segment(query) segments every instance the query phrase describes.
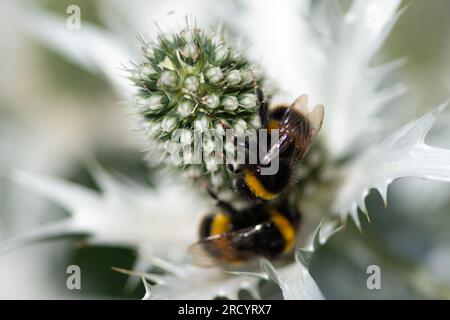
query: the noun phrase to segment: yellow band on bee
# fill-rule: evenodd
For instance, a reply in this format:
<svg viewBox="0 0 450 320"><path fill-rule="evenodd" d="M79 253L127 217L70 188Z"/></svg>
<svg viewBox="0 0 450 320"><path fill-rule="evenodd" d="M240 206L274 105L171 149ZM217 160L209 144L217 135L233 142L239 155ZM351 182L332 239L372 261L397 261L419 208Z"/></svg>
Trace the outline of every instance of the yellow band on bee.
<svg viewBox="0 0 450 320"><path fill-rule="evenodd" d="M241 263L241 262L236 255L235 249L231 246L227 237L220 237L220 236L214 239L214 244L220 254L220 259L225 262L231 264L237 264ZM224 233L230 231L231 221L229 216L223 213L217 213L214 217L210 230L211 236L217 236Z"/></svg>
<svg viewBox="0 0 450 320"><path fill-rule="evenodd" d="M285 241L285 246L284 250L285 252L290 250L293 246L295 242L296 233L295 229L289 221L282 215L274 209L270 209L270 219L276 226L282 235L282 236Z"/></svg>
<svg viewBox="0 0 450 320"><path fill-rule="evenodd" d="M265 200L269 200L273 199L279 195L277 193L273 193L267 190L255 176L251 171L246 170L245 173L245 181L247 186L253 194L257 197Z"/></svg>
<svg viewBox="0 0 450 320"><path fill-rule="evenodd" d="M213 221L212 222L210 231L211 235L217 235L229 231L230 223L230 218L226 215L222 213L217 213L214 217Z"/></svg>
<svg viewBox="0 0 450 320"><path fill-rule="evenodd" d="M269 132L270 134L271 130L275 129L279 129L280 123L279 121L275 120L274 121L273 119L269 121L267 125L267 129Z"/></svg>

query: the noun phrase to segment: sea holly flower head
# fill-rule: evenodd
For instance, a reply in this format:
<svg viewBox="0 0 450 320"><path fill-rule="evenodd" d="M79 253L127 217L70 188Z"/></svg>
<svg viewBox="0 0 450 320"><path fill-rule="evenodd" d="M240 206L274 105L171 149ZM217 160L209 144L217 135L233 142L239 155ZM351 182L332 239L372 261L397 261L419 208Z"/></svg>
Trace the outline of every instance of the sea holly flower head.
<svg viewBox="0 0 450 320"><path fill-rule="evenodd" d="M248 127L258 128L260 124L255 119L258 115L258 105L255 90L256 85L263 86L263 78L254 65L236 48L227 41L227 36L222 29L212 29L205 31L187 22L184 28L171 35L160 33L153 43L141 39L142 54L141 61L135 63L133 68L129 70L129 77L138 90L135 109L140 116L142 126L151 140L169 147L164 149L168 152L161 158L167 165L171 162L163 160L171 157L170 152L181 152L186 153L182 160L193 160L192 151L185 148L177 149L178 138L182 138L186 147L186 133L178 134L178 130L191 131L190 136L195 137L194 131L205 133L209 130L214 131L225 140L225 128L233 130L235 135L244 134ZM218 154L211 141L203 141L204 162L193 164L175 160L174 167L186 170L190 166L197 166L209 180L217 180L218 175L228 175L223 164L224 160L212 155ZM222 148L219 153L224 154L228 151Z"/></svg>

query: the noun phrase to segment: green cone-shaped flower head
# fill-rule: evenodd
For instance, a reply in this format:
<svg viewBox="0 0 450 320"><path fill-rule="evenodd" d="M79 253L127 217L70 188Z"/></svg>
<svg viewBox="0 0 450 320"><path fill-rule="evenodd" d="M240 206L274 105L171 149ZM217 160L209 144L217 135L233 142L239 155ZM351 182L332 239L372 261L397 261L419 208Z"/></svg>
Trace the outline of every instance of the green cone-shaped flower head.
<svg viewBox="0 0 450 320"><path fill-rule="evenodd" d="M250 128L259 128L258 113L258 104L254 91L254 83L261 85L262 79L260 75L246 58L242 50L226 41L226 36L219 30L203 31L188 24L178 33L170 35L159 34L155 42L142 41L142 59L131 71L131 79L139 90L136 99L136 110L140 115L149 138L161 145L163 156L168 160L171 152L179 150L189 142L194 140L195 132L206 132L209 136L215 130L219 135L224 133L224 128L232 128L239 134ZM217 152L211 144L211 138L203 147L203 160L195 164L176 161L164 161L187 172L195 172L200 176L206 177L214 175L216 181L218 176L226 173L225 166L218 163L225 152L225 140L222 152ZM184 149L183 157L192 160L193 150Z"/></svg>

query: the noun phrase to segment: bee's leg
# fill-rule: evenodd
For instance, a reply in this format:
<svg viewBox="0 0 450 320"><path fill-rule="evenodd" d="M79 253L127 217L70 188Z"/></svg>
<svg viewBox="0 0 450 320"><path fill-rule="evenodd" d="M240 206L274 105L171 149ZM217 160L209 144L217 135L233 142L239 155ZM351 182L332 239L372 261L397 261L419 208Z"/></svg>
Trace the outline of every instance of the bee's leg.
<svg viewBox="0 0 450 320"><path fill-rule="evenodd" d="M261 127L263 128L267 128L267 103L264 99L264 96L262 91L260 87L258 85L255 90L259 105L259 115L261 123Z"/></svg>
<svg viewBox="0 0 450 320"><path fill-rule="evenodd" d="M235 169L233 165L234 164L227 164L227 166L228 170L234 174L237 174L241 172L241 167L239 166Z"/></svg>
<svg viewBox="0 0 450 320"><path fill-rule="evenodd" d="M216 200L216 205L225 211L225 213L227 213L233 216L238 216L239 214L236 209L235 209L229 204L219 199L217 195L208 187L207 186L207 191L210 196L214 199Z"/></svg>
<svg viewBox="0 0 450 320"><path fill-rule="evenodd" d="M252 72L253 80L253 84L255 93L259 106L259 115L261 123L261 127L263 128L267 128L267 122L268 122L267 118L267 114L268 108L267 103L265 100L264 94L261 88L257 83L253 74Z"/></svg>
<svg viewBox="0 0 450 320"><path fill-rule="evenodd" d="M221 125L224 130L232 130L232 129L229 124L224 121L224 120L219 118L211 114L206 116L216 121Z"/></svg>
<svg viewBox="0 0 450 320"><path fill-rule="evenodd" d="M231 164L227 164L227 167L229 171L235 174L237 173L233 165Z"/></svg>

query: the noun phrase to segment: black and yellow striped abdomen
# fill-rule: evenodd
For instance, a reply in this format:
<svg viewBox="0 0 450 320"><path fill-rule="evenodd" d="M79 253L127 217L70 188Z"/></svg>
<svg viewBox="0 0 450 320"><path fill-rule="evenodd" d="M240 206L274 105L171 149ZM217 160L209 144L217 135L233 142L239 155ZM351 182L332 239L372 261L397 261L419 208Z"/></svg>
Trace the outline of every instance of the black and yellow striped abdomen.
<svg viewBox="0 0 450 320"><path fill-rule="evenodd" d="M205 238L210 239L204 245L204 249L213 257L222 263L229 264L239 264L253 257L261 256L269 259L273 259L282 254L289 251L294 247L298 228L299 216L297 212L290 209L278 208L271 206L267 206L254 211L254 209L243 211L239 217L233 217L230 215L220 212L206 216L203 220L201 225L200 236L201 240Z"/></svg>

